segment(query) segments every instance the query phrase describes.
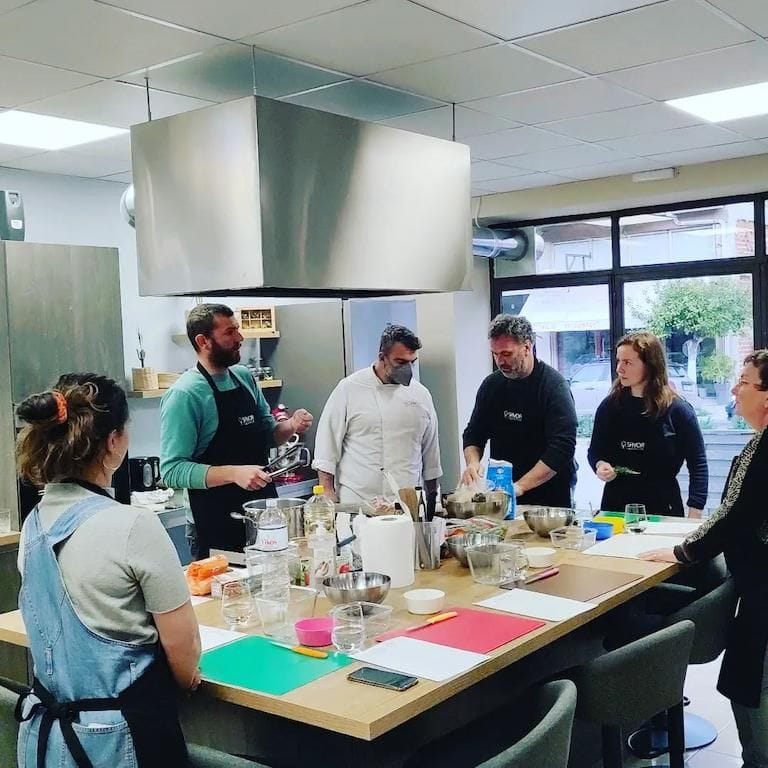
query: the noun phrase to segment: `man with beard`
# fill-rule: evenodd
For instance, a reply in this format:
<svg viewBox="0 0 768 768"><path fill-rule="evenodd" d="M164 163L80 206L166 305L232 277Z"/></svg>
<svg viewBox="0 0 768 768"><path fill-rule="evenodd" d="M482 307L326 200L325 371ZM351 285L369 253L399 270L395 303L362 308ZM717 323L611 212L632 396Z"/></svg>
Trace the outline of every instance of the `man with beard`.
<svg viewBox="0 0 768 768"><path fill-rule="evenodd" d="M497 369L482 382L477 394L475 407L463 435L464 455L467 465L461 481L470 486L480 478L481 462L486 443L490 440L490 458L509 461L513 466L514 488L518 503L560 507L571 507L571 491L575 481L574 457L577 421L573 399L567 383L559 372L536 358L533 348L534 333L529 321L524 317L501 314L492 321L489 331L490 347Z"/></svg>
<svg viewBox="0 0 768 768"><path fill-rule="evenodd" d="M275 423L265 399L248 368L239 365L242 337L232 309L222 304L200 304L190 312L187 321L187 334L197 354L197 365L184 373L164 395L161 404L161 472L166 486L187 489L196 531L198 559L207 557L211 548L242 552L245 545L245 529L242 521L231 518L230 513L240 511L243 503L253 499L277 496L269 476L263 470L270 448L283 443L295 433L304 433L312 425L312 415L299 408L290 419Z"/></svg>
<svg viewBox="0 0 768 768"><path fill-rule="evenodd" d="M317 429L314 466L326 491L338 501L356 503L392 493L380 469L388 469L400 487L426 486L427 506L433 508L438 479L442 474L439 452L437 418L430 393L421 383L412 380L413 368L421 342L413 332L404 326L388 325L380 338L378 358L374 364L343 379L332 392L324 408Z"/></svg>

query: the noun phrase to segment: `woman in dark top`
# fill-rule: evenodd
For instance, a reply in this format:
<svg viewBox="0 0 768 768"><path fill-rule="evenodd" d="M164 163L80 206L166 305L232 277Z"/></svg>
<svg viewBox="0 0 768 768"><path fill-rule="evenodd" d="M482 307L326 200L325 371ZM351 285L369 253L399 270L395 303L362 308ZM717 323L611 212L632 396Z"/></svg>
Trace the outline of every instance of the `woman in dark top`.
<svg viewBox="0 0 768 768"><path fill-rule="evenodd" d="M712 516L675 548L649 551L640 556L647 560L688 563L711 559L722 552L735 582L740 601L721 668L718 690L730 699L743 749L744 768L757 768L768 765L768 681L764 672L768 642L768 510L765 481L768 470L768 440L764 436L768 420L768 350L760 350L747 357L739 379L732 391L736 398L736 410L757 433L732 463L722 503Z"/></svg>
<svg viewBox="0 0 768 768"><path fill-rule="evenodd" d="M689 473L688 517L700 517L707 497L708 473L703 439L693 408L669 386L663 345L656 336L647 331L625 335L617 345L617 375L610 392L597 409L588 456L589 463L605 485L601 503L602 510L622 511L628 503L643 503L650 514L683 516L684 512L677 474L685 460Z"/></svg>

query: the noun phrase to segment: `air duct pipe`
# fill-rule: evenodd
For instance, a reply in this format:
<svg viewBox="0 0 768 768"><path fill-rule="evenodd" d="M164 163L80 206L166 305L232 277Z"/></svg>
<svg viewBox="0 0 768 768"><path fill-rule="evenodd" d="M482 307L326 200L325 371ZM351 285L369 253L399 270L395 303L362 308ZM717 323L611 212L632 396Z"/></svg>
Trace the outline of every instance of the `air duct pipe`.
<svg viewBox="0 0 768 768"><path fill-rule="evenodd" d="M522 259L528 251L529 241L525 232L519 229L507 230L489 228L485 227L473 226L472 246L474 255L481 257L492 259L500 258L515 261Z"/></svg>

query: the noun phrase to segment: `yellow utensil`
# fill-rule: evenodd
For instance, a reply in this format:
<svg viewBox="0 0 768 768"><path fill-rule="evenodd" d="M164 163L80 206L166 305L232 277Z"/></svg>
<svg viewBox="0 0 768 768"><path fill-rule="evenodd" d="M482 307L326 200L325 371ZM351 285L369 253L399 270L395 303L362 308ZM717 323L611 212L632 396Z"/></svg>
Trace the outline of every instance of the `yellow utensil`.
<svg viewBox="0 0 768 768"><path fill-rule="evenodd" d="M455 611L450 611L448 612L442 613L432 617L421 624L415 626L408 629L407 632L411 632L455 617L459 614Z"/></svg>
<svg viewBox="0 0 768 768"><path fill-rule="evenodd" d="M326 652L298 645L293 645L276 641L271 641L273 645L284 648L298 654L314 658L324 659L328 658L328 653Z"/></svg>

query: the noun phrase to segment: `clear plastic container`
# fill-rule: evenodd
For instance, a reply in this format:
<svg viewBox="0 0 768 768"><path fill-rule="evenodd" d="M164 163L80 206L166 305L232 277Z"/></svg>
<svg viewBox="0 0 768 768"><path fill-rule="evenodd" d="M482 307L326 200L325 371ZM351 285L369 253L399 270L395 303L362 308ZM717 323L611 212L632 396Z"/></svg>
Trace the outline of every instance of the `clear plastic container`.
<svg viewBox="0 0 768 768"><path fill-rule="evenodd" d="M370 641L389 630L393 611L393 607L389 605L385 605L362 601L360 604L362 610L366 639Z"/></svg>
<svg viewBox="0 0 768 768"><path fill-rule="evenodd" d="M323 485L316 485L313 489L313 497L308 501L304 507L304 532L307 537L316 534L319 528L323 527L329 534L335 534L335 507L333 501L325 494Z"/></svg>
<svg viewBox="0 0 768 768"><path fill-rule="evenodd" d="M596 540L596 531L592 529L585 529L580 526L565 526L555 529L550 532L551 541L554 546L559 548L578 551L582 551L594 545Z"/></svg>
<svg viewBox="0 0 768 768"><path fill-rule="evenodd" d="M307 618L311 618L314 614L317 595L317 591L308 587L290 586L285 600L275 600L261 594L254 599L263 631L265 635L282 639L291 642L296 642L294 626L297 621Z"/></svg>

